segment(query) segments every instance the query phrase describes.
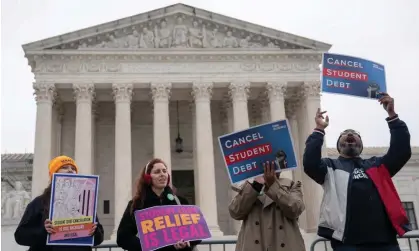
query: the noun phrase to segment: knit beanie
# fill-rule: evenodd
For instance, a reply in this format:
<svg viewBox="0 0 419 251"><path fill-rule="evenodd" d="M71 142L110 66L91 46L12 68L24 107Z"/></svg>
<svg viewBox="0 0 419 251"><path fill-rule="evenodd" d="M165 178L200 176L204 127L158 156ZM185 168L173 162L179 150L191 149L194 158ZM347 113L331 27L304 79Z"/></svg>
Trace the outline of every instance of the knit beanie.
<svg viewBox="0 0 419 251"><path fill-rule="evenodd" d="M67 156L58 156L50 161L49 166L49 176L51 180L53 174L57 172L60 168L66 165L70 165L75 167L76 171L77 174L78 172L78 167L74 160L71 158Z"/></svg>

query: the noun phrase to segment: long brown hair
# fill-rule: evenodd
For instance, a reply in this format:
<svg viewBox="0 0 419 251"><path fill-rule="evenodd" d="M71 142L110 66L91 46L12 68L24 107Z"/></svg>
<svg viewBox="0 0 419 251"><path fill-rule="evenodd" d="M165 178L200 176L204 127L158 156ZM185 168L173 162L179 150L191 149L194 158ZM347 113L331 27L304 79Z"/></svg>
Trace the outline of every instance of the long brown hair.
<svg viewBox="0 0 419 251"><path fill-rule="evenodd" d="M162 160L158 158L154 158L148 162L142 169L140 173L138 178L137 178L134 190L135 190L135 193L132 199L131 212L133 213L137 205L141 207L144 205L144 201L146 197L146 187L150 185L145 183L144 176L145 172L148 174L150 174L155 164L160 163L166 166L167 169L167 167L166 163Z"/></svg>
<svg viewBox="0 0 419 251"><path fill-rule="evenodd" d="M50 183L44 190L41 196L42 200L43 210L43 216L44 220L49 218L50 201L51 195L52 183Z"/></svg>

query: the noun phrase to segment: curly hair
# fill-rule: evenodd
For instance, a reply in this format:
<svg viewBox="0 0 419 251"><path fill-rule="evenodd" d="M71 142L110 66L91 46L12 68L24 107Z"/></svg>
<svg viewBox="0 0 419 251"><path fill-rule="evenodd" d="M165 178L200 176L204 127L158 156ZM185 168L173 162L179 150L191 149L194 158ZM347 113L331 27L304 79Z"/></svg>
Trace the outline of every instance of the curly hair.
<svg viewBox="0 0 419 251"><path fill-rule="evenodd" d="M136 181L136 184L134 189L135 193L132 199L131 212L133 213L136 207L138 206L142 207L144 205L144 201L146 197L147 190L146 189L149 185L145 183L144 179L144 175L145 173L150 174L155 164L161 163L162 164L167 167L166 163L162 160L158 158L154 158L148 162L142 169Z"/></svg>

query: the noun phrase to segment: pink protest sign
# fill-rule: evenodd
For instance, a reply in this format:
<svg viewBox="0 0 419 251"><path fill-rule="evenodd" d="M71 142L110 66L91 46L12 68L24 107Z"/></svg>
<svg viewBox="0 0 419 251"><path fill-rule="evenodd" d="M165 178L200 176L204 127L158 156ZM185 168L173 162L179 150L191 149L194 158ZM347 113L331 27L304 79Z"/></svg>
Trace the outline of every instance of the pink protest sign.
<svg viewBox="0 0 419 251"><path fill-rule="evenodd" d="M143 251L149 251L158 249L167 246L173 245L181 240L188 241L201 240L211 238L211 235L209 229L202 213L199 207L192 205L175 205L173 206L158 206L149 208L142 210L135 211L135 215L139 237Z"/></svg>

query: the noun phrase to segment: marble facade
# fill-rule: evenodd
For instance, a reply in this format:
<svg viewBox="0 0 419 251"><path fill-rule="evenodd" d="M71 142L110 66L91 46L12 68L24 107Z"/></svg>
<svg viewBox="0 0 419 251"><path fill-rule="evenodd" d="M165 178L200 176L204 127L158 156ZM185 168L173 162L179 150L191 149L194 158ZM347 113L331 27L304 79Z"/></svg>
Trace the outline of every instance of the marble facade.
<svg viewBox="0 0 419 251"><path fill-rule="evenodd" d="M100 185L98 204L98 215L105 229L106 239L112 239L126 204L132 195L134 183L141 168L153 157L163 158L171 169L174 185L191 201L200 206L209 224L214 236L236 235L239 224L229 217L227 206L233 195L218 145L217 136L267 122L287 118L290 124L300 167L305 140L314 127L314 113L320 105L319 66L323 52L328 51L331 45L231 18L182 4L177 4L149 12L23 45L26 58L35 78L33 85L37 107L35 146L31 167L23 176L31 186L22 192L13 177L21 177L12 167L7 181L15 187L5 198L14 198L2 201L2 213L12 214L10 224L2 220L2 236L11 240L19 217L13 220L13 212L20 213L29 197L39 195L48 184L48 163L52 157L63 154L75 158L82 173L100 175ZM292 173L283 174L292 179L302 181L306 209L299 219L307 247L315 237L322 189L312 181L299 168ZM419 151L416 147L416 159L411 162L406 174L399 174L396 185L402 193L401 197L418 205L419 201L417 186L418 176L417 170ZM175 153L175 140L178 130L183 140L184 152ZM382 154L384 149L366 149L371 154ZM324 148L324 155L335 155L336 151ZM2 155L2 186L4 173Z"/></svg>
<svg viewBox="0 0 419 251"><path fill-rule="evenodd" d="M84 173L101 175L101 184L108 184L99 193L99 212L105 203L110 203L110 213L98 212L108 229L115 230L127 202L132 197L132 185L129 181L133 181L141 168L153 156L163 158L174 172L181 169L194 171L194 200L202 209L214 235L235 234L237 229L228 217L227 209L216 206L231 198L227 176L217 144L217 136L264 122L289 118L292 124L297 150L301 154L304 146L303 141L313 128L311 119L320 104L319 66L323 52L331 47L327 44L249 23L181 4L177 4L156 10L66 34L23 45L24 51L36 80L33 85L37 107L36 131L33 170L32 196L39 195L48 182L47 166L50 159L60 154L65 154L75 158ZM309 232L314 230L317 223L313 216L317 214L322 189L301 173L293 175L304 183L308 207L300 225ZM176 130L174 108L178 103L180 111L180 130L184 139L185 151L179 154L174 151L174 141Z"/></svg>

